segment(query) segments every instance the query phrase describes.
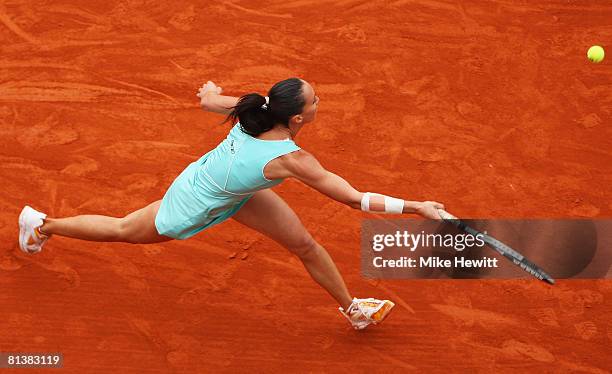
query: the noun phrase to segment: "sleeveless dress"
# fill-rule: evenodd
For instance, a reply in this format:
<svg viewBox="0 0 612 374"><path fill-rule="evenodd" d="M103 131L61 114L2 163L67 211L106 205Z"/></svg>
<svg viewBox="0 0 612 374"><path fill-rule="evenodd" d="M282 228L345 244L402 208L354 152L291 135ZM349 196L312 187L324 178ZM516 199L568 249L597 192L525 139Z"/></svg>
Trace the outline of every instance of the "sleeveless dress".
<svg viewBox="0 0 612 374"><path fill-rule="evenodd" d="M215 148L188 166L173 182L163 197L155 222L158 233L177 239L186 239L207 228L225 221L238 211L256 191L272 187L282 182L283 179L270 180L264 177L263 170L267 163L276 158L301 149L291 139L281 140L263 140L255 138L243 132L238 122L231 130L226 138Z"/></svg>

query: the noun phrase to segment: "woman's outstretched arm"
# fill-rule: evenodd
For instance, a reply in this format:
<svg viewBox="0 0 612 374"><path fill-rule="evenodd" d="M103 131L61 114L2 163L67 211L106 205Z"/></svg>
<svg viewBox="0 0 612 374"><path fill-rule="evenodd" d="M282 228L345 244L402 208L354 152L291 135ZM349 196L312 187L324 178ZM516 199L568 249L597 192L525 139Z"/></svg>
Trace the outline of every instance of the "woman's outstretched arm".
<svg viewBox="0 0 612 374"><path fill-rule="evenodd" d="M443 204L431 201L415 201L403 200L379 194L358 191L354 188L343 178L327 170L308 152L301 150L291 154L283 160L282 165L286 171L286 177L293 177L335 200L357 209L360 209L375 213L414 213L430 219L441 219L436 209L444 209Z"/></svg>
<svg viewBox="0 0 612 374"><path fill-rule="evenodd" d="M198 93L196 94L200 99L200 104L203 110L226 115L229 114L238 101L240 97L227 96L221 95L223 89L211 81L209 81L198 89Z"/></svg>

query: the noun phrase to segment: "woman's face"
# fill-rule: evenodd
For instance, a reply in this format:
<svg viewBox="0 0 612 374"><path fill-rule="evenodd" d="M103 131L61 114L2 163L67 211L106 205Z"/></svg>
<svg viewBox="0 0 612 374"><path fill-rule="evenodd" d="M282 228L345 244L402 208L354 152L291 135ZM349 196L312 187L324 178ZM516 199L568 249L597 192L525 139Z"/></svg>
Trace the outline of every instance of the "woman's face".
<svg viewBox="0 0 612 374"><path fill-rule="evenodd" d="M303 95L305 102L301 115L303 117L302 124L308 123L314 121L316 116L319 101L319 97L315 95L313 87L307 82L302 80L303 84L302 89Z"/></svg>

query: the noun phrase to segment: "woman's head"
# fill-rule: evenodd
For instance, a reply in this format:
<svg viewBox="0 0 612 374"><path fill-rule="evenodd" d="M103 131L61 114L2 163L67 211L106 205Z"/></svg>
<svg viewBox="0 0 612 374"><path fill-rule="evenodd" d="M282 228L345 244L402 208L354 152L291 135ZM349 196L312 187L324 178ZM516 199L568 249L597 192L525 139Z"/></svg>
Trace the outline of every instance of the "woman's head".
<svg viewBox="0 0 612 374"><path fill-rule="evenodd" d="M289 78L275 84L269 91L267 95L269 99L267 104L265 97L257 93L253 93L242 96L226 120L239 121L244 132L255 137L271 129L278 124L290 128L299 127L314 120L316 115L318 100L311 85L305 81L298 78Z"/></svg>

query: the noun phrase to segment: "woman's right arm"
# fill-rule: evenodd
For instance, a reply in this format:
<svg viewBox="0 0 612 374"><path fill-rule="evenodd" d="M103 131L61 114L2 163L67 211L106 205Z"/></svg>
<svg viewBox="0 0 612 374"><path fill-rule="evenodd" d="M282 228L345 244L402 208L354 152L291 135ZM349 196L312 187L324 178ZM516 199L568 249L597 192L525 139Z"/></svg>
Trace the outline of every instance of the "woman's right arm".
<svg viewBox="0 0 612 374"><path fill-rule="evenodd" d="M294 177L309 186L337 201L356 209L363 209L364 205L364 198L368 200L368 207L367 211L375 213L382 213L389 212L386 203L390 197L377 194L364 193L359 191L354 188L343 178L323 168L317 160L312 155L305 151L301 150L300 151L291 153L289 157L285 158L283 164L272 178ZM409 201L392 198L391 199L402 203L397 213L414 213L430 219L440 219L437 209L444 209L443 204L431 201Z"/></svg>
<svg viewBox="0 0 612 374"><path fill-rule="evenodd" d="M227 96L221 95L222 89L209 80L206 84L199 88L197 95L200 99L201 108L207 111L226 115L230 113L233 108L238 104L239 97Z"/></svg>

